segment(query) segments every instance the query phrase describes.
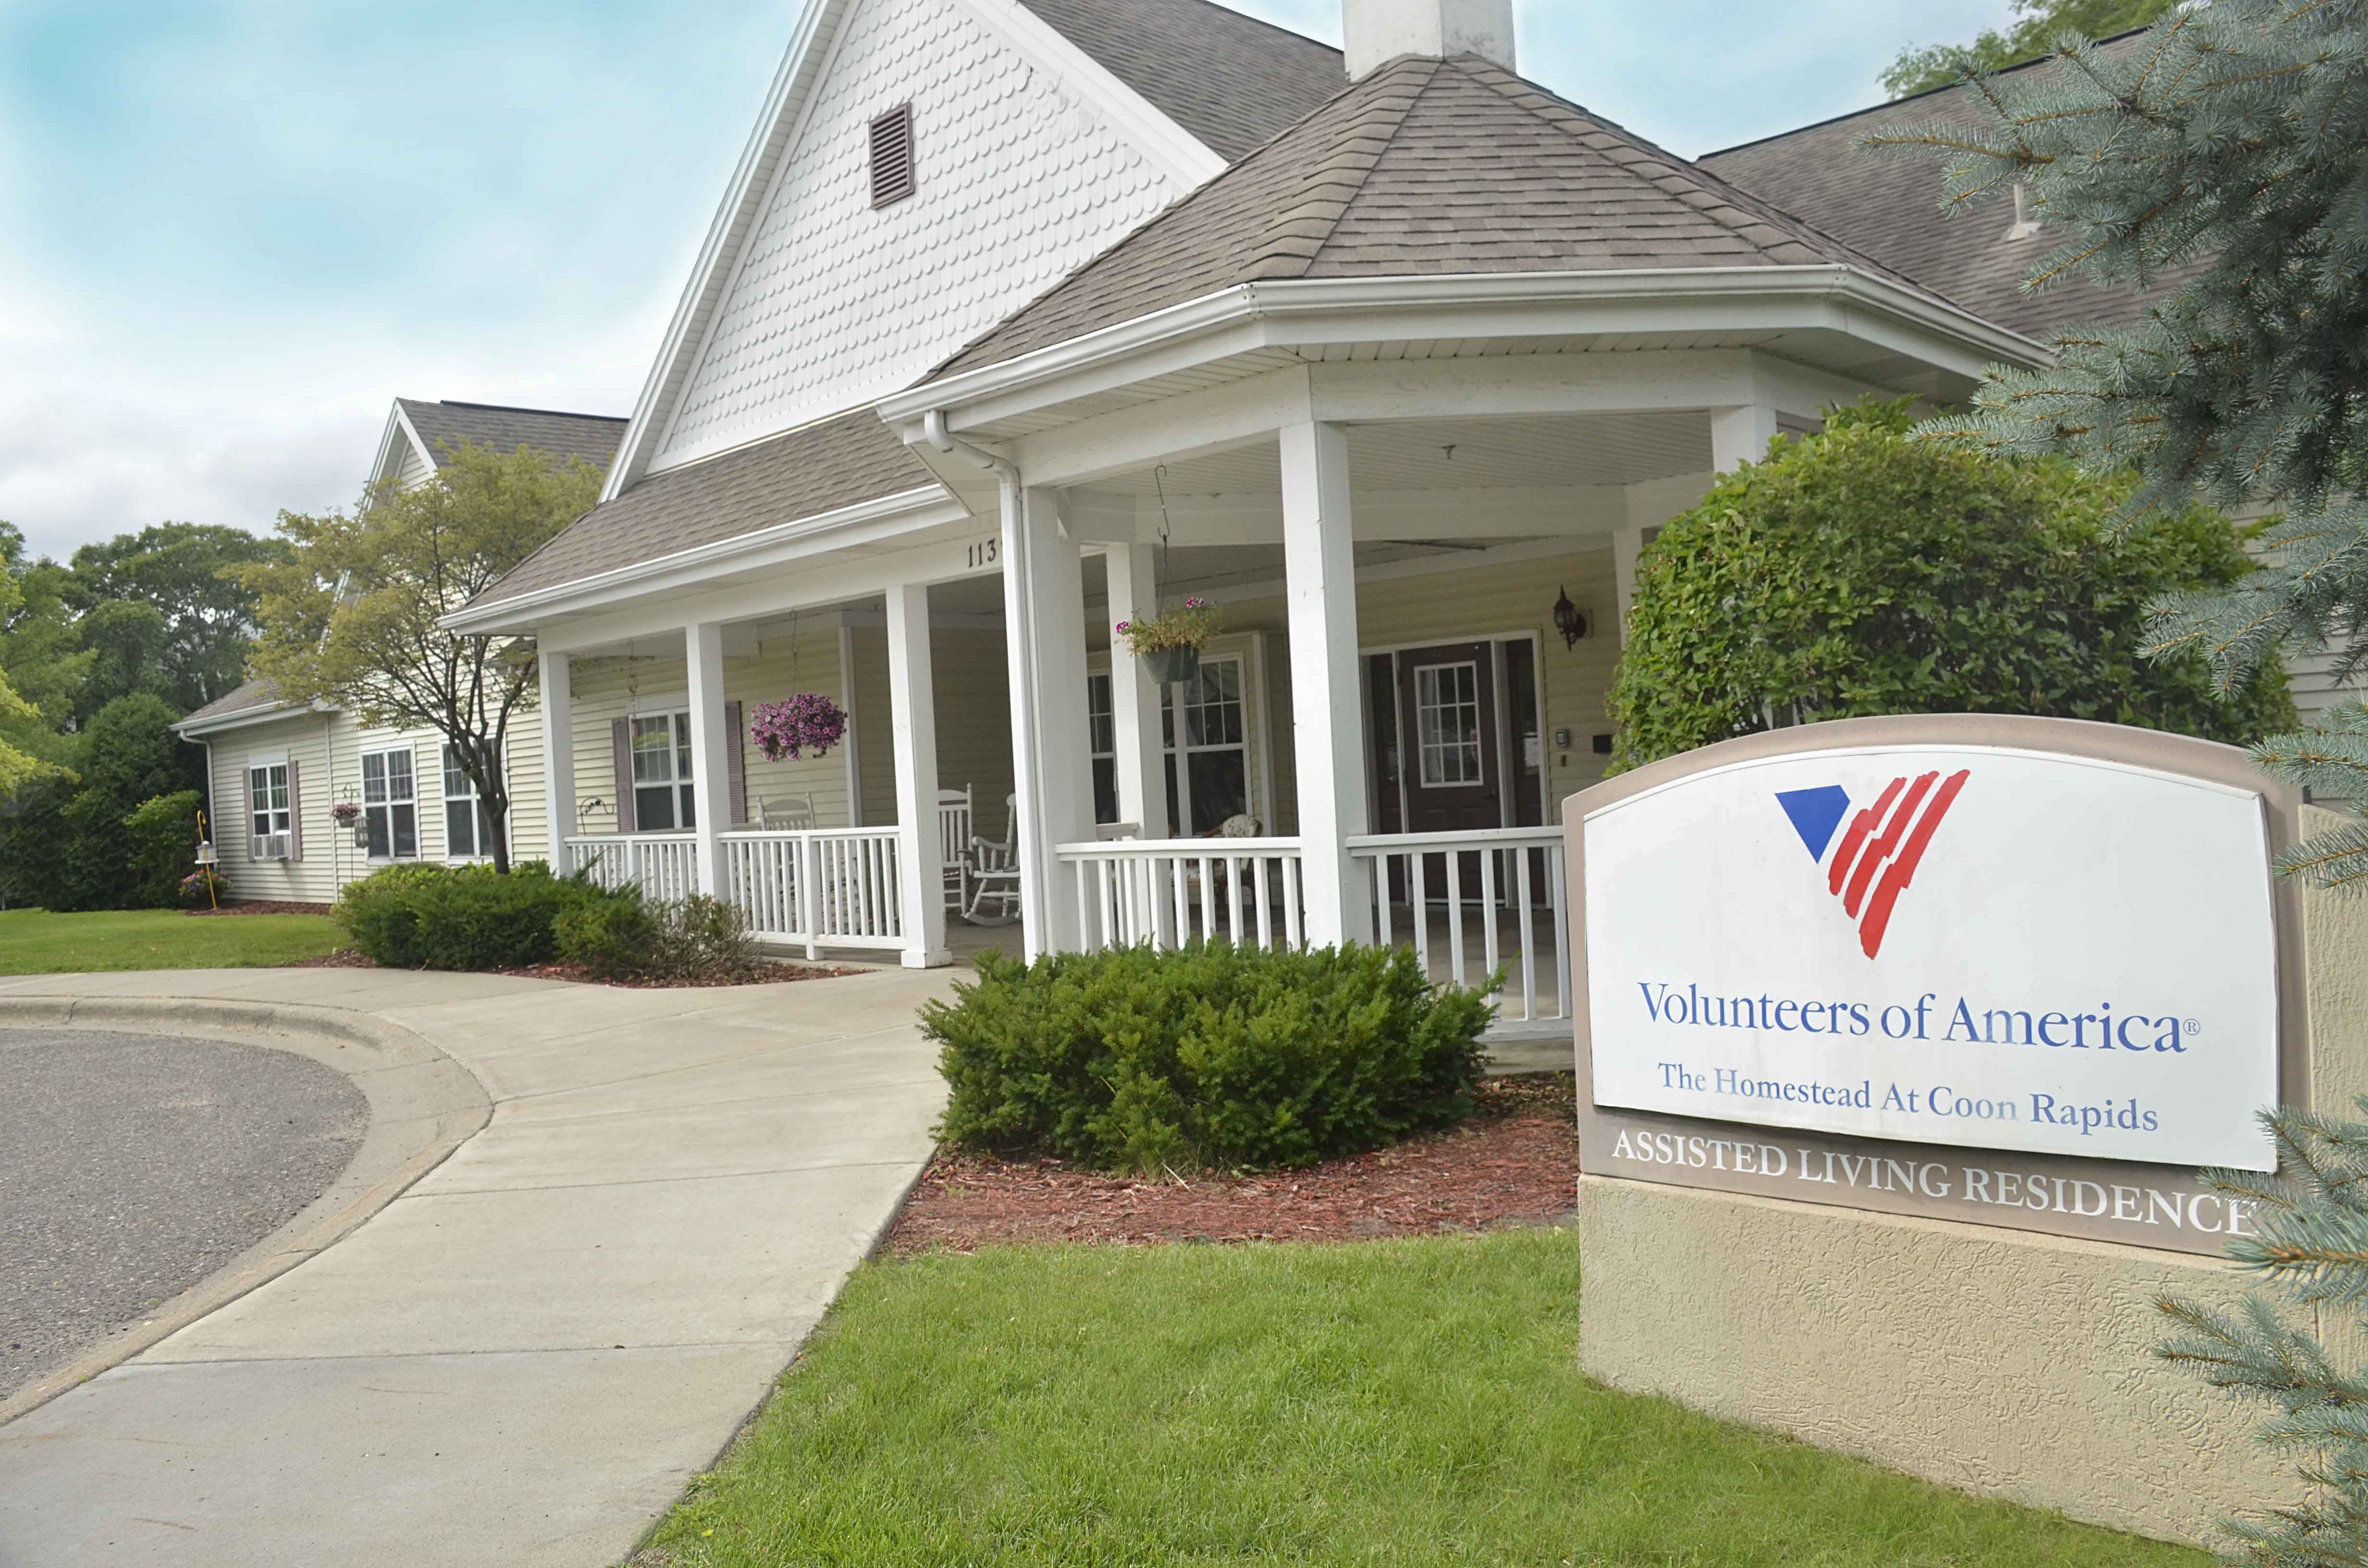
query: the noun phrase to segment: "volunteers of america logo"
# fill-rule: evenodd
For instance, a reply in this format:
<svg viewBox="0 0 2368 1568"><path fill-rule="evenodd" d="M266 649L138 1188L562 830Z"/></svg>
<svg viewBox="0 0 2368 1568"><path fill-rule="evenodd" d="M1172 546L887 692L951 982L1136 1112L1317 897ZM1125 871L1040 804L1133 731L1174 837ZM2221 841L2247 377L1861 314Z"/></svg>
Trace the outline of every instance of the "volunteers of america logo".
<svg viewBox="0 0 2368 1568"><path fill-rule="evenodd" d="M1943 778L1938 771L1895 778L1870 806L1858 811L1834 843L1851 803L1847 790L1835 785L1778 792L1775 798L1815 861L1826 869L1828 887L1858 926L1861 949L1870 960L1876 958L1898 898L1910 882L1938 827L1970 775L1962 769Z"/></svg>

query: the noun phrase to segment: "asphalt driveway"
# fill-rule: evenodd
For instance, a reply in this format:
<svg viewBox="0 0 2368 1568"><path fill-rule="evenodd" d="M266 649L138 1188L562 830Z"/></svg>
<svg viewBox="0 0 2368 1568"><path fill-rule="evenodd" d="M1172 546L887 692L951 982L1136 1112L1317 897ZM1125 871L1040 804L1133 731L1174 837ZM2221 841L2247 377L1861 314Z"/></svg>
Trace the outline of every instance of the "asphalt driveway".
<svg viewBox="0 0 2368 1568"><path fill-rule="evenodd" d="M294 1217L346 1168L365 1133L366 1102L359 1089L336 1070L290 1052L227 1041L77 1030L0 1028L0 1400L127 1328Z"/></svg>
<svg viewBox="0 0 2368 1568"><path fill-rule="evenodd" d="M688 1481L714 1460L882 1232L928 1156L943 1091L913 1019L921 1000L947 994L953 973L886 971L794 984L689 991L619 990L521 979L313 969L0 979L0 1022L189 1032L193 1017L287 1032L370 1029L389 1059L425 1054L464 1067L491 1106L484 1130L403 1176L404 1187L355 1230L103 1374L0 1427L0 1566L475 1565L603 1568L620 1560ZM389 1129L375 1114L358 1167Z"/></svg>

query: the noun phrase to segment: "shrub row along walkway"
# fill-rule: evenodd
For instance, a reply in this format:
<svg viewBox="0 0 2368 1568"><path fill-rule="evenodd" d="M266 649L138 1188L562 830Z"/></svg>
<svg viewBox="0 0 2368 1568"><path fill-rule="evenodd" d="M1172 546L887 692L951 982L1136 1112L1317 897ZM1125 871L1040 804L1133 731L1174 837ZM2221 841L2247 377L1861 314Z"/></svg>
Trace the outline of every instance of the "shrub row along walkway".
<svg viewBox="0 0 2368 1568"><path fill-rule="evenodd" d="M610 1564L721 1449L884 1226L926 1158L942 1091L912 1019L919 1001L946 992L952 972L876 971L792 986L633 992L505 977L316 969L0 978L0 1021L100 1028L193 1026L241 1017L262 1028L322 1030L339 1019L424 1041L467 1067L493 1103L489 1124L349 1235L116 1369L0 1427L0 1563L317 1564L353 1557L407 1564Z"/></svg>

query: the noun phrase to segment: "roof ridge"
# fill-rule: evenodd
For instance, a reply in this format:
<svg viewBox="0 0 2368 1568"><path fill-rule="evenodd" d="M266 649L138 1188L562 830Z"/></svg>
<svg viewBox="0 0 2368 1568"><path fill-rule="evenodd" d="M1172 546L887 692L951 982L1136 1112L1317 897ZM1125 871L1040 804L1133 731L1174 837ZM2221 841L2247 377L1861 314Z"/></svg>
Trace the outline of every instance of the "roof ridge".
<svg viewBox="0 0 2368 1568"><path fill-rule="evenodd" d="M1935 97L1962 90L1968 83L1962 79L1841 113L1702 153L1696 163L1738 152ZM2008 65L1984 75L2003 75L2033 69L2057 58L2051 52ZM2094 46L2115 43L2150 30L2151 24L2089 40Z"/></svg>
<svg viewBox="0 0 2368 1568"><path fill-rule="evenodd" d="M1797 233L1784 236L1795 245L1811 240L1828 248L1841 260L1945 301L1938 291L1812 223L1730 182L1719 175L1481 56L1463 53L1452 62L1481 85L1568 135L1575 132L1558 120L1565 118L1617 139L1665 169L1668 184L1639 172L1631 162L1606 155L1618 168L1677 200L1767 256L1773 248L1748 232L1750 225L1735 222L1722 206L1760 226L1790 227ZM1691 200L1672 184L1689 185L1711 204Z"/></svg>
<svg viewBox="0 0 2368 1568"><path fill-rule="evenodd" d="M1368 113L1388 114L1388 128L1374 140L1361 139L1339 148L1331 161L1309 170L1303 189L1307 193L1297 208L1277 210L1258 238L1254 275L1263 278L1304 278L1335 234L1340 222L1410 116L1447 63L1441 60L1409 57L1405 64L1394 61L1383 70L1406 75L1419 71L1419 79L1403 89L1379 86ZM1292 239L1304 234L1315 239L1292 267L1272 267L1271 261L1290 252ZM1335 199L1315 194L1330 183L1336 170L1347 185ZM1321 230L1307 227L1312 218Z"/></svg>

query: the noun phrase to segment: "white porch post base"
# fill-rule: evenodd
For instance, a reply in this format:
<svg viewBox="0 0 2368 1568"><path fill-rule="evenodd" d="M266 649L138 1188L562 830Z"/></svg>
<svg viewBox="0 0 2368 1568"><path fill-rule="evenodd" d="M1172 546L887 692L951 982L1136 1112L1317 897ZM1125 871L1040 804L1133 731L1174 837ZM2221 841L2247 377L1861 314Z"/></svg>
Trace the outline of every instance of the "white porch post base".
<svg viewBox="0 0 2368 1568"><path fill-rule="evenodd" d="M1365 870L1347 852L1346 838L1368 832L1364 744L1346 433L1337 425L1303 421L1280 430L1286 587L1297 765L1298 830L1302 847L1305 939L1312 947L1372 940L1372 906Z"/></svg>
<svg viewBox="0 0 2368 1568"><path fill-rule="evenodd" d="M574 869L568 841L575 829L575 786L572 715L571 658L564 652L539 652L539 673L545 810L548 827L547 861L556 874L566 875Z"/></svg>
<svg viewBox="0 0 2368 1568"><path fill-rule="evenodd" d="M944 880L940 867L948 848L939 842L939 778L928 585L905 584L886 590L886 618L897 806L898 880L905 943L900 960L906 968L936 967L951 961L946 940Z"/></svg>
<svg viewBox="0 0 2368 1568"><path fill-rule="evenodd" d="M1168 832L1160 722L1161 691L1143 661L1130 654L1122 639L1113 632L1111 649L1111 689L1119 820L1136 824L1144 839L1163 838ZM1157 615L1154 546L1114 545L1106 551L1109 616L1113 626Z"/></svg>
<svg viewBox="0 0 2368 1568"><path fill-rule="evenodd" d="M697 883L700 892L711 897L724 897L722 837L729 810L723 662L723 627L711 622L686 628L695 827Z"/></svg>
<svg viewBox="0 0 2368 1568"><path fill-rule="evenodd" d="M1022 953L1026 959L1081 946L1082 937L1073 884L1054 864L1053 846L1090 835L1092 819L1090 758L1087 723L1081 561L1077 544L1060 531L1055 492L1006 483L1003 492L1002 541L1022 918Z"/></svg>

